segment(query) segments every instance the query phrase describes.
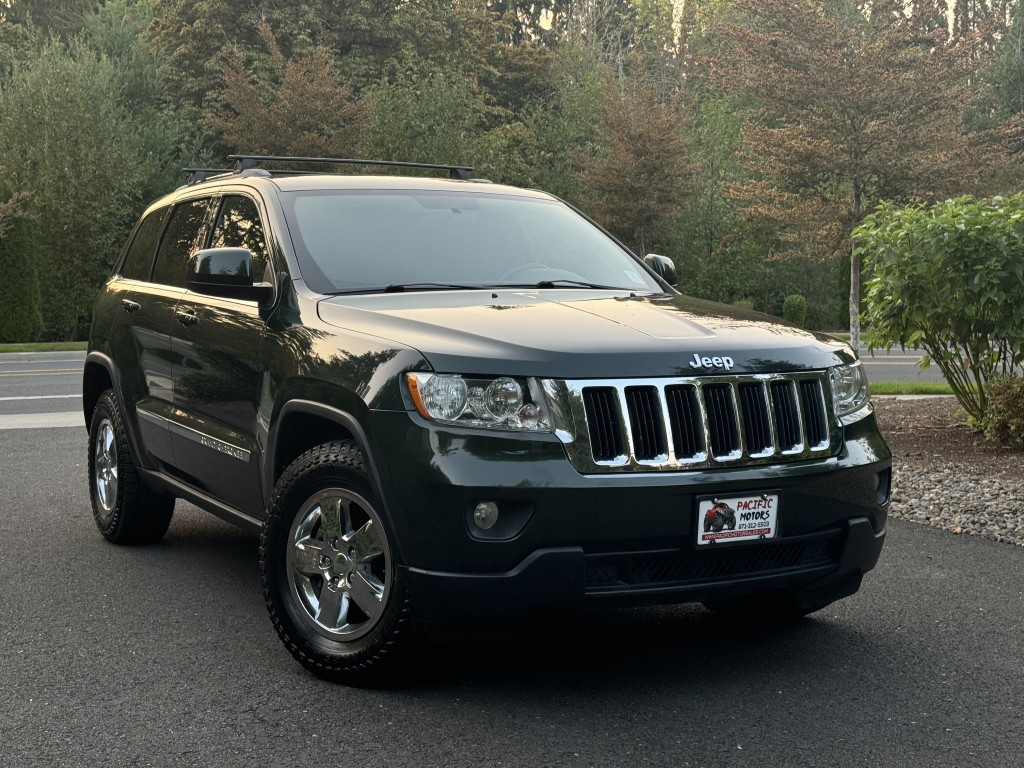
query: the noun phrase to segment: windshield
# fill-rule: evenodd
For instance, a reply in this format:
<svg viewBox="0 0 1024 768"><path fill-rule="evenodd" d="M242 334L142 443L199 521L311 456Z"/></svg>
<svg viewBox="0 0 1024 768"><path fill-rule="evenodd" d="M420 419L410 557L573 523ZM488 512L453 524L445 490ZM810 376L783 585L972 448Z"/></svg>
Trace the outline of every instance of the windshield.
<svg viewBox="0 0 1024 768"><path fill-rule="evenodd" d="M393 290L431 290L468 287L605 287L628 291L661 292L661 288L621 246L565 204L555 200L470 192L403 190L293 191L282 196L300 268L311 289L323 293Z"/></svg>

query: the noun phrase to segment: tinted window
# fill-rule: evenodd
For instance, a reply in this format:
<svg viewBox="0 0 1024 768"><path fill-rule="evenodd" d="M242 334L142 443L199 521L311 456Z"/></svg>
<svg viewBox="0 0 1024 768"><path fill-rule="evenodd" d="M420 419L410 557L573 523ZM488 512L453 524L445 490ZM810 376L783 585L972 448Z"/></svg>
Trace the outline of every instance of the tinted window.
<svg viewBox="0 0 1024 768"><path fill-rule="evenodd" d="M624 249L595 226L561 202L549 199L491 193L359 190L355 191L304 191L282 195L303 277L312 288L322 293L381 290L391 284L447 283L477 287L531 286L543 281L564 281L566 285L588 283L623 290L661 291L659 287Z"/></svg>
<svg viewBox="0 0 1024 768"><path fill-rule="evenodd" d="M125 278L145 281L149 279L150 273L167 209L163 208L146 216L137 229L119 272Z"/></svg>
<svg viewBox="0 0 1024 768"><path fill-rule="evenodd" d="M181 203L175 207L159 249L153 281L161 284L185 287L186 266L189 258L199 248L199 240L208 205L209 198Z"/></svg>
<svg viewBox="0 0 1024 768"><path fill-rule="evenodd" d="M252 275L256 281L262 280L269 260L269 256L264 231L255 202L247 197L237 196L226 196L224 200L214 230L210 247L240 247L250 249L254 258Z"/></svg>

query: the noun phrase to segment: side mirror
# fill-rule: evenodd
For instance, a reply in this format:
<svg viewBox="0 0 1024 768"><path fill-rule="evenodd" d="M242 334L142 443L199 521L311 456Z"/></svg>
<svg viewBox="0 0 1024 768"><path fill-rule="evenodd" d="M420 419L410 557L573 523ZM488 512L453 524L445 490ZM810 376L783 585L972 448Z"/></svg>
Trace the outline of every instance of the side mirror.
<svg viewBox="0 0 1024 768"><path fill-rule="evenodd" d="M672 260L667 257L656 254L649 254L644 257L644 263L648 266L666 282L671 286L676 286L678 281L676 269Z"/></svg>
<svg viewBox="0 0 1024 768"><path fill-rule="evenodd" d="M227 298L254 300L261 303L273 296L274 288L271 283L253 283L253 255L248 249L224 247L200 250L190 259L186 273L186 282L188 289L201 294Z"/></svg>

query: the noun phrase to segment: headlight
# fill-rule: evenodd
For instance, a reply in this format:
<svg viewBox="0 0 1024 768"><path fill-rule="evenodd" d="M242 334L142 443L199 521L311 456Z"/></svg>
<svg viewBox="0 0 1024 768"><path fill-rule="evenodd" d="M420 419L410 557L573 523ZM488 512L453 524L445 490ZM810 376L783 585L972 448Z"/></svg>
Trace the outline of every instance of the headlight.
<svg viewBox="0 0 1024 768"><path fill-rule="evenodd" d="M833 396L835 414L840 418L855 412L864 407L869 401L868 384L859 361L852 364L833 367L829 371Z"/></svg>
<svg viewBox="0 0 1024 768"><path fill-rule="evenodd" d="M517 431L551 432L551 425L542 390L536 380L510 377L479 378L450 374L421 373L406 373L406 380L413 403L420 415L429 420L455 425Z"/></svg>

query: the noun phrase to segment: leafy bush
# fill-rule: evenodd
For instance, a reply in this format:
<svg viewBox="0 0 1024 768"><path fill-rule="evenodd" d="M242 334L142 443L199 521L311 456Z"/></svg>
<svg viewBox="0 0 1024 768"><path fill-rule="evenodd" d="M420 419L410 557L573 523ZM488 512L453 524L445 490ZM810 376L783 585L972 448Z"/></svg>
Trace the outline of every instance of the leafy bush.
<svg viewBox="0 0 1024 768"><path fill-rule="evenodd" d="M853 233L864 265L866 297L863 319L868 327L866 338L871 348L899 346L924 349L923 366L934 361L973 422L980 425L988 412L988 385L995 377L1012 373L1024 359L1024 193L1012 197L981 200L965 197L939 203L901 208L883 202Z"/></svg>
<svg viewBox="0 0 1024 768"><path fill-rule="evenodd" d="M988 387L989 407L980 423L986 438L1024 446L1024 378L1016 376L1000 376L991 380Z"/></svg>
<svg viewBox="0 0 1024 768"><path fill-rule="evenodd" d="M140 205L139 192L145 175L133 122L118 100L118 84L111 60L98 57L80 40L67 45L53 39L19 62L0 91L0 150L11 187L29 193L26 209L35 217L35 236L38 246L38 284L47 340L69 340L84 338L93 301L124 243Z"/></svg>
<svg viewBox="0 0 1024 768"><path fill-rule="evenodd" d="M43 321L40 305L40 292L37 268L37 250L30 219L14 218L0 235L0 274L4 275L0 283L0 343L11 342L35 342L43 332Z"/></svg>
<svg viewBox="0 0 1024 768"><path fill-rule="evenodd" d="M785 299L783 305L783 318L797 326L802 326L806 320L807 310L807 302L804 296L797 294L790 294Z"/></svg>

